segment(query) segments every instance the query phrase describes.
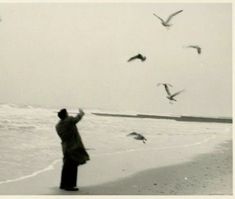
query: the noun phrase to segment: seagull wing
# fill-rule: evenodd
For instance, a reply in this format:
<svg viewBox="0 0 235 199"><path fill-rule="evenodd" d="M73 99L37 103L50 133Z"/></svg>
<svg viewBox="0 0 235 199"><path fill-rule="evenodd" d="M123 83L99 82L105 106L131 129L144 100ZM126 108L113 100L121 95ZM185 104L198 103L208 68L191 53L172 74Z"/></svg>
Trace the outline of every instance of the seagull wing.
<svg viewBox="0 0 235 199"><path fill-rule="evenodd" d="M160 17L154 13L153 14L154 16L161 20L161 22L165 23L164 22L164 20Z"/></svg>
<svg viewBox="0 0 235 199"><path fill-rule="evenodd" d="M194 48L199 49L200 47L196 45L190 45L186 47L190 48Z"/></svg>
<svg viewBox="0 0 235 199"><path fill-rule="evenodd" d="M168 86L172 87L172 85L168 83L158 83L157 86L163 85L168 95L171 96L171 94L169 90L169 87Z"/></svg>
<svg viewBox="0 0 235 199"><path fill-rule="evenodd" d="M197 48L199 46L191 45L186 46L189 48Z"/></svg>
<svg viewBox="0 0 235 199"><path fill-rule="evenodd" d="M168 83L158 83L157 86L164 85L166 84L167 85L171 87L172 87L172 85Z"/></svg>
<svg viewBox="0 0 235 199"><path fill-rule="evenodd" d="M170 15L166 21L167 24L175 15L176 15L182 12L184 10L180 10Z"/></svg>
<svg viewBox="0 0 235 199"><path fill-rule="evenodd" d="M194 48L197 49L198 54L201 54L201 47L200 47L196 45L190 45L186 47L190 48Z"/></svg>
<svg viewBox="0 0 235 199"><path fill-rule="evenodd" d="M180 90L182 91L179 91L171 95L171 97L174 97L178 95L185 90Z"/></svg>
<svg viewBox="0 0 235 199"><path fill-rule="evenodd" d="M129 62L137 58L139 58L139 55L137 55L132 57L127 61Z"/></svg>
<svg viewBox="0 0 235 199"><path fill-rule="evenodd" d="M131 133L126 136L135 136L139 134L135 132L134 132Z"/></svg>
<svg viewBox="0 0 235 199"><path fill-rule="evenodd" d="M168 95L171 96L171 94L169 90L168 84L163 84Z"/></svg>
<svg viewBox="0 0 235 199"><path fill-rule="evenodd" d="M197 49L198 54L201 54L201 48L199 46Z"/></svg>

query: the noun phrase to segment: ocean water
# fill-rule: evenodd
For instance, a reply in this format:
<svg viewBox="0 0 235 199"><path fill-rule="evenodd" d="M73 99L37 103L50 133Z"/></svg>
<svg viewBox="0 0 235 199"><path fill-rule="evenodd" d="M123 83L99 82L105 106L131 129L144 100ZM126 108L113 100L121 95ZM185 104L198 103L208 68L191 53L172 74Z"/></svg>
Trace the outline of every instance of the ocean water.
<svg viewBox="0 0 235 199"><path fill-rule="evenodd" d="M145 119L117 117L103 117L92 114L92 110L84 110L86 115L78 125L78 127L84 143L91 157L94 156L111 155L117 153L125 153L144 150L159 150L169 148L191 146L207 141L215 136L223 136L232 137L232 124L222 123L181 122L179 121L159 119ZM0 104L0 184L6 183L19 180L25 178L38 174L52 168L54 164L61 160L62 156L60 140L55 131L55 125L58 121L57 114L58 109L41 108L26 106L20 106L12 104ZM127 135L134 131L140 133L147 138L146 144ZM177 143L181 136L185 143ZM76 110L67 110L74 115Z"/></svg>

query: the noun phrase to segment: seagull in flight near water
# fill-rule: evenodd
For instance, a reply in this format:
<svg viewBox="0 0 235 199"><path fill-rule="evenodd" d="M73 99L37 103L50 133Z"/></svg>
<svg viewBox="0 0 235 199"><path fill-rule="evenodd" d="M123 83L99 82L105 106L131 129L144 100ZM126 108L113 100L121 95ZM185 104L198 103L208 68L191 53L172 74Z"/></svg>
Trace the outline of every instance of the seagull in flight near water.
<svg viewBox="0 0 235 199"><path fill-rule="evenodd" d="M129 59L128 62L132 61L136 59L140 59L142 62L146 60L146 57L141 54L138 54L134 56Z"/></svg>
<svg viewBox="0 0 235 199"><path fill-rule="evenodd" d="M167 83L158 83L157 86L162 85L163 85L166 91L167 95L167 97L170 101L169 102L173 101L177 101L174 97L178 95L185 90L181 90L173 94L170 93L169 87L172 87L172 85Z"/></svg>
<svg viewBox="0 0 235 199"><path fill-rule="evenodd" d="M154 13L152 14L155 16L159 19L161 20L161 24L166 27L168 28L173 25L171 24L169 24L169 23L174 16L182 12L184 10L180 10L170 15L167 19L168 20L164 20L160 17Z"/></svg>
<svg viewBox="0 0 235 199"><path fill-rule="evenodd" d="M139 133L133 132L127 135L128 136L134 136L134 139L138 140L142 140L144 144L145 144L145 143L147 140L144 136Z"/></svg>

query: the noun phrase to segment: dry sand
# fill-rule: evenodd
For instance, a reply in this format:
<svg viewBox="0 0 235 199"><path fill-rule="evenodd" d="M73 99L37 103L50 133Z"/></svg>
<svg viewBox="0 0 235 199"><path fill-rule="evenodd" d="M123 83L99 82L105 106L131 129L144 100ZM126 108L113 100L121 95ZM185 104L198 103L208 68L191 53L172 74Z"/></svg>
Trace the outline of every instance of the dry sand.
<svg viewBox="0 0 235 199"><path fill-rule="evenodd" d="M196 156L193 160L186 163L173 165L144 171L121 180L96 186L82 188L81 194L101 194L130 195L128 194L137 195L201 195L232 195L232 155L231 151L232 145L230 141L221 145L220 151Z"/></svg>
<svg viewBox="0 0 235 199"><path fill-rule="evenodd" d="M58 189L58 186L60 178L61 162L56 165L54 169L40 174L34 177L28 178L20 181L3 184L0 185L0 194L3 195L96 195L232 195L232 141L226 137L217 136L215 139L189 146L172 148L156 151L145 151L122 154L116 154L115 156L101 157L95 157L86 165L79 168L78 179L78 185L81 191L75 192L69 192Z"/></svg>

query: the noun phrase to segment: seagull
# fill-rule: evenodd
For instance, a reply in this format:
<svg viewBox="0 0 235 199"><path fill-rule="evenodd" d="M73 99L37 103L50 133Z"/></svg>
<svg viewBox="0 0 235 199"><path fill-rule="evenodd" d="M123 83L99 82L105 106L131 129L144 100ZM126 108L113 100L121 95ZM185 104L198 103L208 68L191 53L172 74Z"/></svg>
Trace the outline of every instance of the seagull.
<svg viewBox="0 0 235 199"><path fill-rule="evenodd" d="M198 54L201 54L201 47L197 45L190 45L186 47L191 48L195 48L196 49Z"/></svg>
<svg viewBox="0 0 235 199"><path fill-rule="evenodd" d="M138 140L142 140L144 144L146 140L147 142L147 139L142 135L138 133L134 132L131 133L127 135L130 136L134 136L134 139Z"/></svg>
<svg viewBox="0 0 235 199"><path fill-rule="evenodd" d="M133 137L137 140L142 140L144 144L146 142L144 141L148 141L147 140L143 135L139 134L135 137Z"/></svg>
<svg viewBox="0 0 235 199"><path fill-rule="evenodd" d="M161 24L164 26L169 28L169 27L173 25L168 23L171 21L170 20L176 15L182 12L184 10L180 10L170 15L167 19L167 20L164 21L163 19L154 13L152 14L155 16L159 19L161 20Z"/></svg>
<svg viewBox="0 0 235 199"><path fill-rule="evenodd" d="M173 94L170 93L169 86L172 87L172 85L167 83L158 83L157 86L162 85L164 86L167 94L167 98L171 101L169 102L173 101L177 101L174 97L178 95L185 90L181 90Z"/></svg>
<svg viewBox="0 0 235 199"><path fill-rule="evenodd" d="M140 59L142 62L146 60L146 57L141 54L138 54L134 56L129 59L128 62L129 62L136 59Z"/></svg>
<svg viewBox="0 0 235 199"><path fill-rule="evenodd" d="M133 135L134 136L135 134L135 136L139 134L135 132L131 132L133 133L128 134L128 136L132 136Z"/></svg>

